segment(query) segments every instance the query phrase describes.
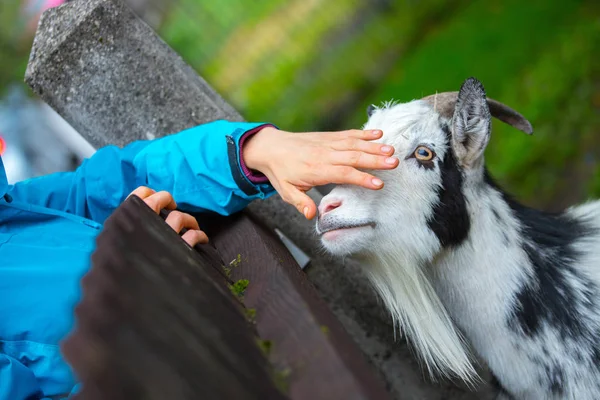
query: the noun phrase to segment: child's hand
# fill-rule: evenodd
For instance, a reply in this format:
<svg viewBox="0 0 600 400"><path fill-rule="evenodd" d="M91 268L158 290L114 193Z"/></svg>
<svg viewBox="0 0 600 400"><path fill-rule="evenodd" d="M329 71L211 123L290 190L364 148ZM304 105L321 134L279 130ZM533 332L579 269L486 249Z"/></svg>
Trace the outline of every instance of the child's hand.
<svg viewBox="0 0 600 400"><path fill-rule="evenodd" d="M317 209L315 203L305 192L313 187L330 183L359 185L371 189L380 189L384 186L381 180L358 169L394 169L398 164L398 158L391 157L394 153L394 147L371 141L381 138L383 134L380 130L352 130L337 132L321 132L295 133L280 131L272 127L266 127L248 139L243 148L244 162L248 168L259 171L265 175L284 201L294 206L310 220L315 216Z"/></svg>
<svg viewBox="0 0 600 400"><path fill-rule="evenodd" d="M208 243L208 238L206 234L200 230L197 220L191 215L177 211L171 211L165 221L176 233L180 233L184 228L188 230L182 235L182 239L192 247L199 243L203 244ZM165 191L158 192L147 187L141 186L133 191L128 197L132 195L136 195L141 199L158 215L161 209L175 210L176 204L171 194Z"/></svg>

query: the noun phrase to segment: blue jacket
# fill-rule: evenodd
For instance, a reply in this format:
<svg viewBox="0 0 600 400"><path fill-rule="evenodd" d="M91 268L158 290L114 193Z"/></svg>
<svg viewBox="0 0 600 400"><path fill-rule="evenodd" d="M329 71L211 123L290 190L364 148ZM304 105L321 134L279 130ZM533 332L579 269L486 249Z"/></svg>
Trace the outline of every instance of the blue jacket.
<svg viewBox="0 0 600 400"><path fill-rule="evenodd" d="M112 146L100 149L74 172L59 173L8 185L3 165L0 157L0 400L37 399L71 393L76 382L69 368L60 355L58 343L73 328L73 308L80 298L79 279L88 271L90 256L103 222L131 191L142 185L172 193L180 209L187 211L212 211L226 215L243 209L251 200L271 195L275 190L263 179L251 175L240 161L240 141L261 128L260 124L217 121L156 140L135 142L122 149Z"/></svg>

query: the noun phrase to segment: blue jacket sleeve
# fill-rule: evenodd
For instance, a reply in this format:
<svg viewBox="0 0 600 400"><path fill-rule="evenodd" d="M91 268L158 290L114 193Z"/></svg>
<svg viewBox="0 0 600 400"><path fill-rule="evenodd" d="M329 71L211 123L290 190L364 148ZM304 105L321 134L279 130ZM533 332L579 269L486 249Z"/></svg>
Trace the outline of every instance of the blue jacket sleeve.
<svg viewBox="0 0 600 400"><path fill-rule="evenodd" d="M5 354L0 353L0 400L28 399L32 398L34 399L42 397L42 392L36 380L34 373L24 365L17 360Z"/></svg>
<svg viewBox="0 0 600 400"><path fill-rule="evenodd" d="M179 209L190 212L212 211L225 215L240 211L252 200L269 196L275 191L268 182L258 183L249 179L243 170L240 157L240 141L245 133L255 130L264 124L215 121L155 140L134 142L122 149L115 146L108 146L99 150L74 172L54 174L17 183L9 188L8 194L16 201L30 203L79 215L102 223L119 204L138 186L147 186L158 191L165 190L173 194Z"/></svg>

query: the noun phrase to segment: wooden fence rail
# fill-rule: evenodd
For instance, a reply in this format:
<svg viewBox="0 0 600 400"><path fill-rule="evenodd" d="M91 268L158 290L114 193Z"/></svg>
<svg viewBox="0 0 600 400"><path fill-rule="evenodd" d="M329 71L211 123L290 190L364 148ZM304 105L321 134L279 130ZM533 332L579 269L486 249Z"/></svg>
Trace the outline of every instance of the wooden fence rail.
<svg viewBox="0 0 600 400"><path fill-rule="evenodd" d="M323 302L287 250L275 235L244 213L229 218L200 216L216 247L205 245L191 249L156 215L138 197L130 197L108 220L98 238L90 272L83 278L83 300L76 309L77 327L63 344L63 351L83 384L79 399L170 399L174 400L209 399L387 399L388 395L373 374L361 353Z"/></svg>
<svg viewBox="0 0 600 400"><path fill-rule="evenodd" d="M219 257L206 246L195 251L188 246L156 215L138 197L130 197L109 219L98 238L90 272L82 279L83 299L76 309L77 327L63 344L64 354L83 383L83 389L77 398L114 400L145 399L283 399L271 379L267 361L256 344L256 338L238 300L228 290L225 277L216 270L222 266Z"/></svg>

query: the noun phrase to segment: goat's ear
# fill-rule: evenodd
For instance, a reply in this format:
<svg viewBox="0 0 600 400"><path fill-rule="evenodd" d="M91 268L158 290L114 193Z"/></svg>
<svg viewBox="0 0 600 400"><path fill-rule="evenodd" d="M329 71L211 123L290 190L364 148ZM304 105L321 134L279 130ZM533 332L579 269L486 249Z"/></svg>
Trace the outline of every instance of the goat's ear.
<svg viewBox="0 0 600 400"><path fill-rule="evenodd" d="M460 163L464 167L471 167L480 159L490 138L491 120L491 116L484 87L476 78L469 78L462 85L458 95L452 121L452 144L456 155Z"/></svg>

